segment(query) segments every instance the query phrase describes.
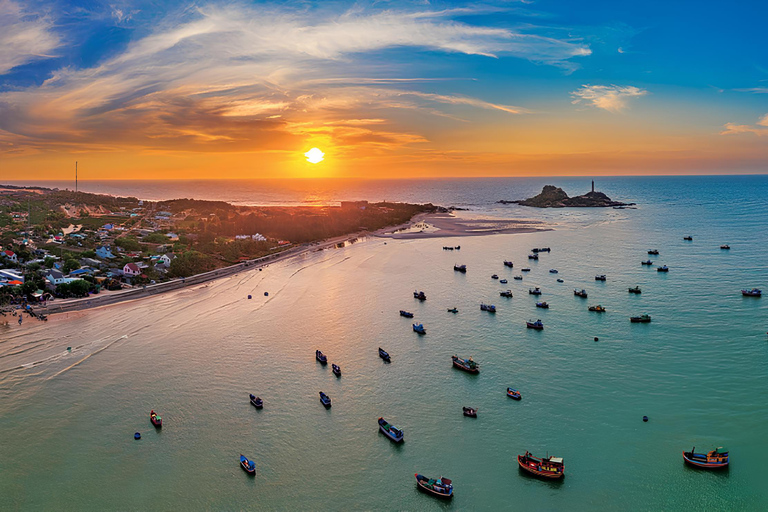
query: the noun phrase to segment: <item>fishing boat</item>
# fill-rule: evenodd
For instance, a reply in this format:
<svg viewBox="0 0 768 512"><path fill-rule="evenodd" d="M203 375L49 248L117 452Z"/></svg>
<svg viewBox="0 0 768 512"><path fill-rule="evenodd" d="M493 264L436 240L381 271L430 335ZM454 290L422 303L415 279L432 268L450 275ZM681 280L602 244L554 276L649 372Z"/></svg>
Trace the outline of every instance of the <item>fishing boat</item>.
<svg viewBox="0 0 768 512"><path fill-rule="evenodd" d="M559 278L557 280L558 283L563 283L564 281L563 279Z"/></svg>
<svg viewBox="0 0 768 512"><path fill-rule="evenodd" d="M454 265L454 271L463 272L461 273L466 273L467 269L466 265Z"/></svg>
<svg viewBox="0 0 768 512"><path fill-rule="evenodd" d="M657 268L657 272L668 272L669 270L669 268L665 265L664 265Z"/></svg>
<svg viewBox="0 0 768 512"><path fill-rule="evenodd" d="M422 301L426 300L426 296L423 291L414 291L414 298L415 298Z"/></svg>
<svg viewBox="0 0 768 512"><path fill-rule="evenodd" d="M750 290L746 289L742 289L741 292L743 296L757 297L761 297L762 292L760 289L754 288Z"/></svg>
<svg viewBox="0 0 768 512"><path fill-rule="evenodd" d="M549 308L549 304L547 302L543 301L541 302L537 302L536 305L537 308L542 308L547 309Z"/></svg>
<svg viewBox="0 0 768 512"><path fill-rule="evenodd" d="M521 272L529 272L532 270L528 267L526 267L521 269Z"/></svg>
<svg viewBox="0 0 768 512"><path fill-rule="evenodd" d="M453 247L443 246L443 250L454 250L454 248Z"/></svg>
<svg viewBox="0 0 768 512"><path fill-rule="evenodd" d="M506 261L506 259L503 263L506 267L513 268L513 262L511 261Z"/></svg>
<svg viewBox="0 0 768 512"><path fill-rule="evenodd" d="M544 327L542 322L540 319L534 322L530 321L530 320L526 322L527 328L538 330L543 330Z"/></svg>
<svg viewBox="0 0 768 512"><path fill-rule="evenodd" d="M707 469L718 469L727 468L729 464L729 454L728 450L722 447L719 447L706 453L695 453L695 447L690 451L683 451L683 457L685 462L695 467Z"/></svg>
<svg viewBox="0 0 768 512"><path fill-rule="evenodd" d="M508 386L507 391L507 396L515 400L521 400L522 397L520 392Z"/></svg>
<svg viewBox="0 0 768 512"><path fill-rule="evenodd" d="M495 305L490 305L482 303L481 302L480 307L481 311L486 311L490 313L496 313L496 309Z"/></svg>
<svg viewBox="0 0 768 512"><path fill-rule="evenodd" d="M458 309L455 307L451 308L448 308L447 311L453 313L458 313Z"/></svg>
<svg viewBox="0 0 768 512"><path fill-rule="evenodd" d="M389 362L391 361L390 356L388 353L381 348L378 348L379 357L383 359L384 361Z"/></svg>
<svg viewBox="0 0 768 512"><path fill-rule="evenodd" d="M641 290L639 286L637 286L633 288L628 288L628 292L630 293L637 294L641 294Z"/></svg>
<svg viewBox="0 0 768 512"><path fill-rule="evenodd" d="M436 480L424 476L420 474L415 474L416 481L419 489L423 491L438 497L448 499L453 498L453 491L452 480L442 477Z"/></svg>
<svg viewBox="0 0 768 512"><path fill-rule="evenodd" d="M327 364L327 358L320 350L316 350L316 358L320 363L324 365Z"/></svg>
<svg viewBox="0 0 768 512"><path fill-rule="evenodd" d="M468 417L477 418L477 410L476 408L468 407L463 407L463 415Z"/></svg>
<svg viewBox="0 0 768 512"><path fill-rule="evenodd" d="M251 404L258 409L264 408L263 407L263 401L261 398L257 397L252 394L249 394Z"/></svg>
<svg viewBox="0 0 768 512"><path fill-rule="evenodd" d="M659 255L659 251L656 249L652 249L654 250L649 250L646 252L650 255Z"/></svg>
<svg viewBox="0 0 768 512"><path fill-rule="evenodd" d="M408 318L413 318L414 316L414 314L410 312L404 310L400 310L400 316Z"/></svg>
<svg viewBox="0 0 768 512"><path fill-rule="evenodd" d="M452 359L453 366L457 368L465 371L471 373L479 373L479 366L472 358L466 359L459 358L458 356L454 355Z"/></svg>
<svg viewBox="0 0 768 512"><path fill-rule="evenodd" d="M684 240L687 241L692 241L693 239L693 237L691 236L688 236L684 237Z"/></svg>
<svg viewBox="0 0 768 512"><path fill-rule="evenodd" d="M509 290L503 291L501 291L500 294L501 297L512 298L513 296L512 291L508 289Z"/></svg>
<svg viewBox="0 0 768 512"><path fill-rule="evenodd" d="M418 323L420 324L412 324L413 331L421 335L426 334L426 330L422 323Z"/></svg>
<svg viewBox="0 0 768 512"><path fill-rule="evenodd" d="M633 323L650 323L651 321L651 316L646 314L642 314L644 315L638 316L630 317L630 321Z"/></svg>
<svg viewBox="0 0 768 512"><path fill-rule="evenodd" d="M150 415L150 420L153 425L158 428L162 428L162 418L153 410L151 410Z"/></svg>
<svg viewBox="0 0 768 512"><path fill-rule="evenodd" d="M499 276L496 274L494 274L490 277L493 279L499 279Z"/></svg>
<svg viewBox="0 0 768 512"><path fill-rule="evenodd" d="M551 457L537 458L526 451L525 455L518 455L518 463L520 468L536 476L551 479L558 479L564 477L564 466L563 459L558 457Z"/></svg>
<svg viewBox="0 0 768 512"><path fill-rule="evenodd" d="M549 273L555 274L558 274L558 270L556 269L551 269L550 268Z"/></svg>
<svg viewBox="0 0 768 512"><path fill-rule="evenodd" d="M404 438L404 434L403 430L395 426L390 424L381 417L378 420L379 427L381 432L386 435L389 439L395 442L402 442Z"/></svg>
<svg viewBox="0 0 768 512"><path fill-rule="evenodd" d="M518 275L513 277L514 280L523 280L523 276L522 275Z"/></svg>
<svg viewBox="0 0 768 512"><path fill-rule="evenodd" d="M728 244L724 244L720 246L720 249L727 250L731 249L730 248L730 246Z"/></svg>
<svg viewBox="0 0 768 512"><path fill-rule="evenodd" d="M249 474L254 475L256 471L255 462L249 459L242 454L240 454L240 466Z"/></svg>
<svg viewBox="0 0 768 512"><path fill-rule="evenodd" d="M586 298L588 297L588 295L586 291L584 289L580 290L581 291L575 289L574 291L574 295L579 297Z"/></svg>
<svg viewBox="0 0 768 512"><path fill-rule="evenodd" d="M533 253L538 253L539 251L539 249L537 248L532 248L531 251Z"/></svg>
<svg viewBox="0 0 768 512"><path fill-rule="evenodd" d="M498 282L500 282L500 284L507 284L508 282L508 280L506 279L502 279Z"/></svg>
<svg viewBox="0 0 768 512"><path fill-rule="evenodd" d="M643 261L642 260L641 265L647 266L651 266L653 263L653 261L649 259L645 261Z"/></svg>
<svg viewBox="0 0 768 512"><path fill-rule="evenodd" d="M528 259L531 260L538 260L539 258L538 254L530 254L529 256L528 254Z"/></svg>
<svg viewBox="0 0 768 512"><path fill-rule="evenodd" d="M342 376L341 375L341 370L339 366L335 364L332 364L332 372L338 377Z"/></svg>
<svg viewBox="0 0 768 512"><path fill-rule="evenodd" d="M542 293L541 289L538 287L536 287L532 289L529 289L529 294L532 295L541 295Z"/></svg>
<svg viewBox="0 0 768 512"><path fill-rule="evenodd" d="M456 251L457 250L460 250L461 248L461 246L455 246Z"/></svg>
<svg viewBox="0 0 768 512"><path fill-rule="evenodd" d="M538 247L537 252L547 252L547 253L551 252L551 249L548 247L542 247L544 248L539 248Z"/></svg>
<svg viewBox="0 0 768 512"><path fill-rule="evenodd" d="M319 394L321 403L326 407L331 407L331 398L323 392L321 391Z"/></svg>
<svg viewBox="0 0 768 512"><path fill-rule="evenodd" d="M596 312L606 312L606 309L600 305L596 305L598 306L589 306L588 309L589 311Z"/></svg>
<svg viewBox="0 0 768 512"><path fill-rule="evenodd" d="M606 281L606 275L596 275L595 277L595 281Z"/></svg>

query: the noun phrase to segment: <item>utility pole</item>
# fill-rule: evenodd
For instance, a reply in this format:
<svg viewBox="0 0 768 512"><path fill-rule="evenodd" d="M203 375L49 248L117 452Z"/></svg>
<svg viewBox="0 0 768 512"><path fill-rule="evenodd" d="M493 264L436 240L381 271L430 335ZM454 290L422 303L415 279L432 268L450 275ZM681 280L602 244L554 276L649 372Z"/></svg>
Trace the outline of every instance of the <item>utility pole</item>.
<svg viewBox="0 0 768 512"><path fill-rule="evenodd" d="M75 183L76 187L75 191L77 194L78 188L78 184L77 167L77 160L76 162L76 178Z"/></svg>

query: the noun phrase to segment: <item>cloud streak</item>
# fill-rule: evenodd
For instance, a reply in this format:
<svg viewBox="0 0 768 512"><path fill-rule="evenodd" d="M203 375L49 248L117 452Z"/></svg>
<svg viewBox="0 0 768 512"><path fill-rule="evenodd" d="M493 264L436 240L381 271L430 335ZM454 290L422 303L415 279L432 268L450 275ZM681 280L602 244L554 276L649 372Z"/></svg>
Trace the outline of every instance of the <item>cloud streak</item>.
<svg viewBox="0 0 768 512"><path fill-rule="evenodd" d="M50 57L52 53L60 44L59 38L53 31L53 22L46 16L27 11L18 3L8 0L0 0L0 76L16 67L37 59Z"/></svg>
<svg viewBox="0 0 768 512"><path fill-rule="evenodd" d="M571 92L572 102L574 104L584 103L613 113L619 113L626 109L630 100L649 94L647 90L632 86L602 85L584 85L575 91Z"/></svg>
<svg viewBox="0 0 768 512"><path fill-rule="evenodd" d="M765 114L759 119L755 125L740 125L733 123L726 123L720 133L722 135L736 135L748 133L760 136L768 136L768 114Z"/></svg>

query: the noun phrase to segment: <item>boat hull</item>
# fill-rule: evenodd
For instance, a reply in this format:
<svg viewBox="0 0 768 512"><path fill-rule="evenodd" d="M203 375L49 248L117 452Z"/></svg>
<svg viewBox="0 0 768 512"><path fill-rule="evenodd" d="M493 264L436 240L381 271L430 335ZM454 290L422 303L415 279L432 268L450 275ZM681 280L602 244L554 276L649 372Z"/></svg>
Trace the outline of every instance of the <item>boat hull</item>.
<svg viewBox="0 0 768 512"><path fill-rule="evenodd" d="M417 480L416 478L417 485L420 491L424 492L433 496L444 499L449 499L453 498L453 493L451 488L450 493L441 493L429 488L425 485L419 480L417 474Z"/></svg>
<svg viewBox="0 0 768 512"><path fill-rule="evenodd" d="M474 369L464 365L459 362L460 361L453 360L453 366L458 369L459 369L468 373L476 374L479 373L479 367L474 368Z"/></svg>
<svg viewBox="0 0 768 512"><path fill-rule="evenodd" d="M702 461L698 461L693 458L691 453L683 451L683 457L685 462L690 465L697 468L704 469L713 470L724 469L729 467L729 462L719 463L711 463Z"/></svg>
<svg viewBox="0 0 768 512"><path fill-rule="evenodd" d="M551 480L555 480L560 479L564 477L564 472L558 472L544 471L537 469L537 467L532 466L530 462L523 456L518 455L518 463L520 468L524 471L530 474L540 478Z"/></svg>
<svg viewBox="0 0 768 512"><path fill-rule="evenodd" d="M386 429L380 423L379 427L380 431L381 432L388 438L392 441L396 443L402 442L404 440L404 436L402 437L398 437L393 434Z"/></svg>

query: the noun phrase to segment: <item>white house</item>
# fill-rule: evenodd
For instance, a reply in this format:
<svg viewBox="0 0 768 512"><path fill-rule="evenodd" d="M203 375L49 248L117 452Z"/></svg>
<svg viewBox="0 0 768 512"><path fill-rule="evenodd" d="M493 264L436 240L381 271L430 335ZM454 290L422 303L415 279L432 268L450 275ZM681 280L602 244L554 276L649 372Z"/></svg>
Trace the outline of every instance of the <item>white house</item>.
<svg viewBox="0 0 768 512"><path fill-rule="evenodd" d="M167 265L167 267L170 267L172 260L176 258L177 257L173 254L171 253L167 253L162 255L159 259L163 264Z"/></svg>
<svg viewBox="0 0 768 512"><path fill-rule="evenodd" d="M18 258L16 254L12 251L10 250L6 250L1 253L0 254L1 255L6 259L14 263L18 263Z"/></svg>

